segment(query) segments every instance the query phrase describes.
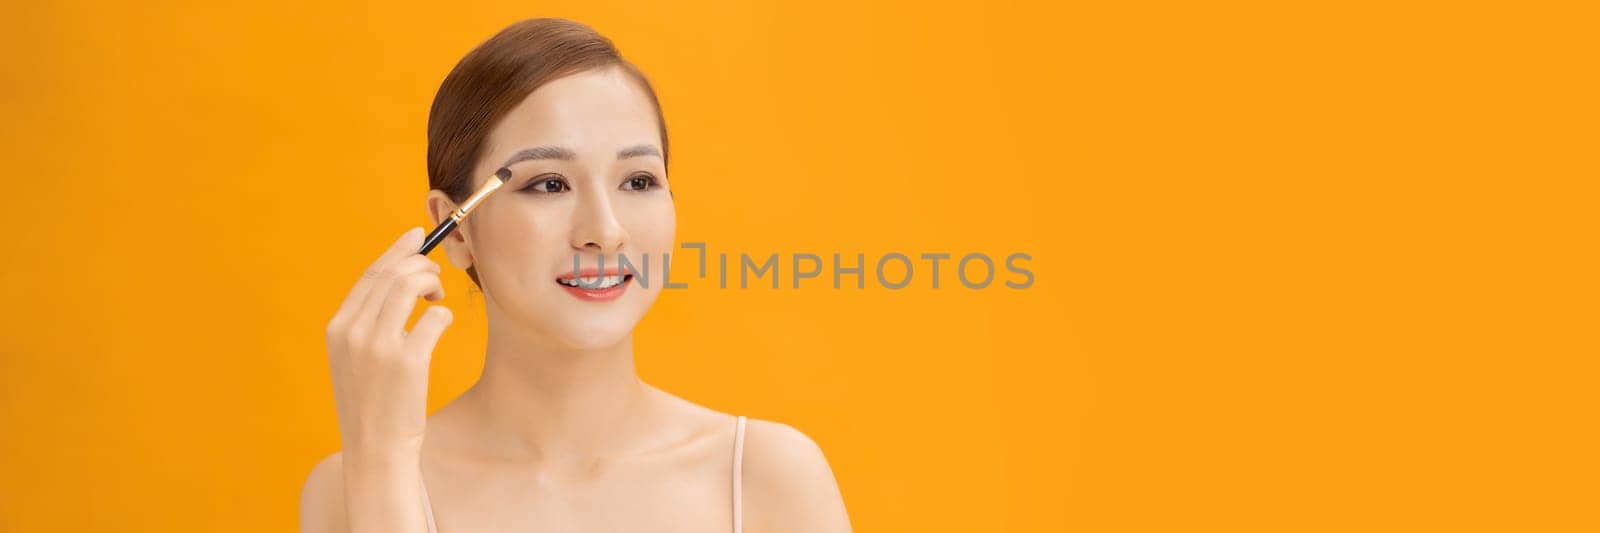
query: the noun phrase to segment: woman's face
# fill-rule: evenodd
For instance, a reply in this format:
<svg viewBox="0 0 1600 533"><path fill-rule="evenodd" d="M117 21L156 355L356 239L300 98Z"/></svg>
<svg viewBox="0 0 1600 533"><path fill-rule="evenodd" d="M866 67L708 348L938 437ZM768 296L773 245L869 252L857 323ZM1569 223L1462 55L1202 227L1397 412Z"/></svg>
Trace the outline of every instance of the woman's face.
<svg viewBox="0 0 1600 533"><path fill-rule="evenodd" d="M669 193L656 115L648 96L621 69L611 68L572 74L541 86L509 113L490 135L474 173L480 185L509 160L525 159L510 166L514 176L470 215L459 230L463 234L450 258L459 266L474 265L491 310L491 323L498 321L571 349L608 348L626 337L658 296L662 286L663 257L674 246L676 209ZM618 288L597 291L571 287L575 256L581 277L629 272L619 267L622 256L641 274L621 283ZM649 277L642 276L647 260Z"/></svg>

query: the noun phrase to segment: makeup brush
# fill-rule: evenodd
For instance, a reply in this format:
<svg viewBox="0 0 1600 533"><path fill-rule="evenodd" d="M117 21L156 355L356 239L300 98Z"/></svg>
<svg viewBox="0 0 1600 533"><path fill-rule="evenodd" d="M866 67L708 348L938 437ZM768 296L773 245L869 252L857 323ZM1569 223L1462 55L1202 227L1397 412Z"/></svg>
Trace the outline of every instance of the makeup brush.
<svg viewBox="0 0 1600 533"><path fill-rule="evenodd" d="M483 200L507 181L513 175L508 168L502 167L495 172L495 179L489 180L466 200L460 207L428 234L418 254L426 255L436 246Z"/></svg>

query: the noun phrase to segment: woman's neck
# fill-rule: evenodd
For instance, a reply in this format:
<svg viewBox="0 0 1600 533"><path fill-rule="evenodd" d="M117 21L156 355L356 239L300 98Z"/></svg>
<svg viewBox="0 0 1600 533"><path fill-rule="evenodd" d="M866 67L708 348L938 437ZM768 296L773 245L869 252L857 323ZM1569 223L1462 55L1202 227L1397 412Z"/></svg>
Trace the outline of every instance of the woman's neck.
<svg viewBox="0 0 1600 533"><path fill-rule="evenodd" d="M505 460L583 465L627 451L647 424L649 386L638 378L634 364L631 333L613 346L587 350L556 348L546 341L529 337L527 331L512 324L496 324L491 318L483 373L477 383L461 397L480 426L483 451Z"/></svg>

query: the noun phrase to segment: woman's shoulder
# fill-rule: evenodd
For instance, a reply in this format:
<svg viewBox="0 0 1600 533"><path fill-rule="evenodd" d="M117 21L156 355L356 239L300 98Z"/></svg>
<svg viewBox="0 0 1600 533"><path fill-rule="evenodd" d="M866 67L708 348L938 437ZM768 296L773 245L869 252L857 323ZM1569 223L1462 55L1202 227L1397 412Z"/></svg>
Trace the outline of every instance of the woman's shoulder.
<svg viewBox="0 0 1600 533"><path fill-rule="evenodd" d="M744 513L752 531L816 531L839 532L851 530L834 473L820 445L809 435L798 428L783 422L747 417L743 446L742 474L741 478Z"/></svg>
<svg viewBox="0 0 1600 533"><path fill-rule="evenodd" d="M307 475L300 497L299 523L301 531L308 532L341 530L345 521L345 512L342 471L342 451L337 451L325 457L315 465Z"/></svg>
<svg viewBox="0 0 1600 533"><path fill-rule="evenodd" d="M782 422L751 417L746 417L745 444L745 454L747 461L770 461L799 466L826 467L827 463L820 445L810 436L796 427Z"/></svg>
<svg viewBox="0 0 1600 533"><path fill-rule="evenodd" d="M792 425L774 420L745 416L746 422L743 443L743 458L744 482L748 487L752 480L758 483L772 482L781 485L789 485L795 482L826 482L832 486L833 480L831 469L821 447L811 436ZM740 414L716 410L662 390L656 390L678 406L684 414L706 433L732 438L735 428L734 422Z"/></svg>

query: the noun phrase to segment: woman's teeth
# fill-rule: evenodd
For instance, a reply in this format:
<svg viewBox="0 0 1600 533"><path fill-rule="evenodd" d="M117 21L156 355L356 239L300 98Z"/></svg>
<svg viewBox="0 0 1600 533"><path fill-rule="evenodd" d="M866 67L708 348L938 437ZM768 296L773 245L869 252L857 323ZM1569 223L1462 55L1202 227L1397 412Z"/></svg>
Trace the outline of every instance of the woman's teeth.
<svg viewBox="0 0 1600 533"><path fill-rule="evenodd" d="M629 275L618 275L616 276L590 277L568 278L559 278L558 282L568 286L586 289L605 289L618 285L624 281Z"/></svg>

